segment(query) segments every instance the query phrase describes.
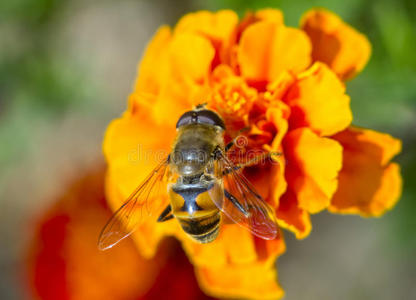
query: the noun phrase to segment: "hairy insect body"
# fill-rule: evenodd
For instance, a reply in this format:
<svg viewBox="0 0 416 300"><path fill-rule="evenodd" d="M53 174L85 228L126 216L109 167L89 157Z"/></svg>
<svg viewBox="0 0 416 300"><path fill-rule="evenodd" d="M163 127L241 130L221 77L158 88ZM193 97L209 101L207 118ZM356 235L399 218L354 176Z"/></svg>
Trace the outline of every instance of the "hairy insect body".
<svg viewBox="0 0 416 300"><path fill-rule="evenodd" d="M207 243L212 241L218 236L221 218L220 211L213 201L212 197L216 197L219 202L224 196L223 189L220 181L213 176L213 159L212 155L217 147L224 147L223 142L223 130L217 126L211 126L200 124L190 124L179 128L177 138L174 143L173 147L172 168L175 169L180 176L174 184L169 185L168 190L171 201L172 212L185 232L192 238L201 243Z"/></svg>
<svg viewBox="0 0 416 300"><path fill-rule="evenodd" d="M184 113L179 119L176 125L177 136L173 144L171 153L151 172L116 212L104 227L100 235L98 246L101 250L109 249L128 236L147 218L159 216L155 222L165 222L175 217L186 234L199 243L207 243L212 241L218 236L223 217L249 230L255 235L264 239L273 239L277 237L278 230L273 211L239 170L244 166L234 164L227 156L227 151L233 146L233 141L224 147L224 138L225 124L221 117L215 112L206 108L202 105L190 111ZM169 199L158 194L160 184L167 184Z"/></svg>
<svg viewBox="0 0 416 300"><path fill-rule="evenodd" d="M172 158L171 164L180 176L182 176L191 180L204 173L207 166L212 160L212 154L217 147L224 147L223 136L223 131L220 127L216 127L202 124L190 124L179 128L178 133L173 145Z"/></svg>

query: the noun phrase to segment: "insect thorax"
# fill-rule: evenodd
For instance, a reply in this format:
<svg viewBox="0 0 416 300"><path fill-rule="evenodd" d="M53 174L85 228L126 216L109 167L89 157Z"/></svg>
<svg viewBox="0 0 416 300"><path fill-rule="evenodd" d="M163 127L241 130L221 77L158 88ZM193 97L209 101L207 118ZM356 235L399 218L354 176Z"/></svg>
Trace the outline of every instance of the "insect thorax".
<svg viewBox="0 0 416 300"><path fill-rule="evenodd" d="M191 124L179 128L176 140L175 140L172 151L172 159L171 163L180 176L185 176L189 177L204 173L207 166L213 160L213 152L218 146L223 147L223 132L220 128L212 126L200 124Z"/></svg>

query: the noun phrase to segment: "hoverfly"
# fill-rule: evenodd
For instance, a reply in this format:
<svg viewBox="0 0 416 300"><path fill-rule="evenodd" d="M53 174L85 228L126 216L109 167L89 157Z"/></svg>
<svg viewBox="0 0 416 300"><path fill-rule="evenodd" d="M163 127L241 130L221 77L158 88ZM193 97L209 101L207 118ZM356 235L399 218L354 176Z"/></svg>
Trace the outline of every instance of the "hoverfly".
<svg viewBox="0 0 416 300"><path fill-rule="evenodd" d="M130 196L127 200L115 213L102 230L98 245L99 249L104 250L110 248L132 233L143 220L156 212L155 221L164 222L174 218L178 221L185 233L195 241L201 243L210 243L218 237L221 221L226 218L244 227L260 238L269 240L277 237L279 230L272 210L255 189L245 176L241 172L244 165L235 164L227 157L227 153L233 146L233 140L225 146L224 140L225 124L221 117L214 111L206 109L204 105L199 105L194 109L183 114L176 123L177 135L172 147L172 152L151 173ZM168 197L156 197L152 196L161 184L166 184ZM169 203L160 203L165 201Z"/></svg>

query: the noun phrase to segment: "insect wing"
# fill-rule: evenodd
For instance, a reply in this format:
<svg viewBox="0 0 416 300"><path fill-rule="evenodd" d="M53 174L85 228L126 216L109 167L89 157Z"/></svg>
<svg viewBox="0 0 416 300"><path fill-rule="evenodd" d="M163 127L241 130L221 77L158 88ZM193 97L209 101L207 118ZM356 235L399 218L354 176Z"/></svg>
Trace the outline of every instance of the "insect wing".
<svg viewBox="0 0 416 300"><path fill-rule="evenodd" d="M98 248L101 250L106 250L112 247L125 238L132 234L137 227L147 218L157 213L161 212L164 207L168 204L168 197L163 197L160 193L162 185L166 185L165 175L167 174L168 165L168 159L166 159L153 170L148 176L129 197L126 201L114 214L104 227L100 235L98 243Z"/></svg>
<svg viewBox="0 0 416 300"><path fill-rule="evenodd" d="M258 193L249 181L226 156L221 155L218 162L218 168L223 176L224 192L225 196L223 201L219 202L214 196L212 198L217 207L229 218L234 222L250 230L254 235L267 240L275 239L279 232L274 213L270 207Z"/></svg>

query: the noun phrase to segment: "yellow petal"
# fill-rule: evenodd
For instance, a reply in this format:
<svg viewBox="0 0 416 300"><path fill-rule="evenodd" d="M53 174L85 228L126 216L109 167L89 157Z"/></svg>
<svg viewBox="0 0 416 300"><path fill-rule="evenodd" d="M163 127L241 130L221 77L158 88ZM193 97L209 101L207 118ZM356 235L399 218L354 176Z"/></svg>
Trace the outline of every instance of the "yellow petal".
<svg viewBox="0 0 416 300"><path fill-rule="evenodd" d="M139 65L138 76L135 86L135 92L145 94L143 95L151 94L155 95L159 93L162 86L168 74L167 52L166 50L169 45L171 38L171 32L169 27L163 25L157 32L147 47Z"/></svg>
<svg viewBox="0 0 416 300"><path fill-rule="evenodd" d="M282 11L277 9L267 8L266 9L262 9L255 12L255 17L260 20L265 21L274 22L278 24L284 24L284 17Z"/></svg>
<svg viewBox="0 0 416 300"><path fill-rule="evenodd" d="M174 35L167 50L168 54L167 63L169 67L168 74L153 105L154 117L156 123L168 123L174 125L181 114L190 109L197 104L207 101L204 96L209 74L211 69L211 64L215 54L215 51L210 42L205 38L196 34L186 33L179 33Z"/></svg>
<svg viewBox="0 0 416 300"><path fill-rule="evenodd" d="M175 27L175 32L179 33L184 32L201 34L199 35L206 37L213 42L213 44L221 46L228 45L231 39L238 22L238 16L234 11L228 10L221 10L217 12L201 11L190 13L181 18Z"/></svg>
<svg viewBox="0 0 416 300"><path fill-rule="evenodd" d="M192 80L196 82L201 82L205 80L210 70L212 60L214 57L215 52L209 41L205 38L196 34L184 33L178 33L173 37L168 50L169 52L169 61L171 68L171 75L181 80Z"/></svg>
<svg viewBox="0 0 416 300"><path fill-rule="evenodd" d="M306 35L300 30L272 22L264 21L260 21L249 26L242 34L238 50L238 61L241 71L242 76L251 81L256 82L270 82L274 80L279 76L281 72L286 71L297 73L305 69L309 66L310 62L311 44Z"/></svg>
<svg viewBox="0 0 416 300"><path fill-rule="evenodd" d="M197 267L195 271L201 287L206 293L216 297L224 298L273 299L280 299L284 296L284 292L278 284L277 281L277 276L275 268L262 264L255 264L253 265L229 266L221 268Z"/></svg>

